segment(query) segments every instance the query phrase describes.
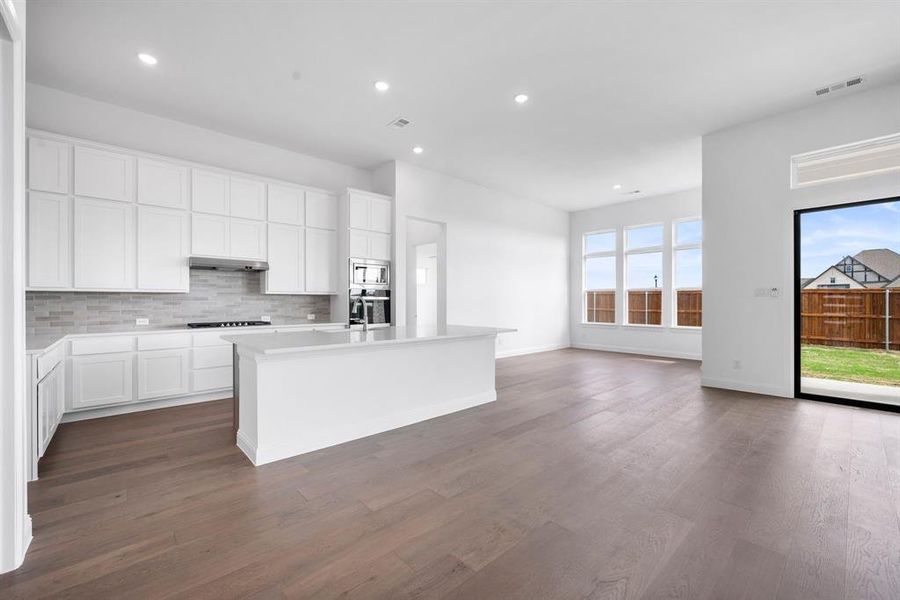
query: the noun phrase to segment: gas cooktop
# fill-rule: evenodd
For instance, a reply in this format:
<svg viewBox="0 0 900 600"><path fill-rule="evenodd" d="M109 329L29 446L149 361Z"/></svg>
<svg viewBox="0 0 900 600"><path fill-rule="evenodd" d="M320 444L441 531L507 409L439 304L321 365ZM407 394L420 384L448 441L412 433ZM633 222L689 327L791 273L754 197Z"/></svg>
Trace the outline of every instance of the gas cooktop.
<svg viewBox="0 0 900 600"><path fill-rule="evenodd" d="M191 328L203 328L226 327L264 326L272 324L266 321L220 321L218 322L198 322L188 323L187 326Z"/></svg>

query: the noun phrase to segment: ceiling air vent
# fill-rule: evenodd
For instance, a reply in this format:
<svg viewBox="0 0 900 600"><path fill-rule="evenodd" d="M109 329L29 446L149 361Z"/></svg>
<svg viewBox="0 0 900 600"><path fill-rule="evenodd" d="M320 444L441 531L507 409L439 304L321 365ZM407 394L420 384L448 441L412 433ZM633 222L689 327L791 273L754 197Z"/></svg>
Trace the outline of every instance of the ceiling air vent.
<svg viewBox="0 0 900 600"><path fill-rule="evenodd" d="M818 97L844 89L862 84L864 80L862 76L858 76L848 80L835 83L828 86L816 89L814 94Z"/></svg>
<svg viewBox="0 0 900 600"><path fill-rule="evenodd" d="M402 129L410 125L410 121L407 119L401 117L394 120L387 124L387 127L394 129Z"/></svg>

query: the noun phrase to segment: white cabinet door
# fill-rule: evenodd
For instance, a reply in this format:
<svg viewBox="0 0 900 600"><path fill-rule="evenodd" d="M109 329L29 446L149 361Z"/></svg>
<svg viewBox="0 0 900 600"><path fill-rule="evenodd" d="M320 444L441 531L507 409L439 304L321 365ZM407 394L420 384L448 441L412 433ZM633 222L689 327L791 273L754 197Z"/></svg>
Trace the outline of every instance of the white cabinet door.
<svg viewBox="0 0 900 600"><path fill-rule="evenodd" d="M306 226L315 228L336 230L337 226L337 199L335 196L319 192L309 191L306 194Z"/></svg>
<svg viewBox="0 0 900 600"><path fill-rule="evenodd" d="M72 391L71 396L72 408L76 410L106 405L128 403L134 401L133 384L133 371L134 353L129 353L78 356L71 359L72 373Z"/></svg>
<svg viewBox="0 0 900 600"><path fill-rule="evenodd" d="M224 257L229 257L230 219L222 216L198 214L192 214L191 254L198 255Z"/></svg>
<svg viewBox="0 0 900 600"><path fill-rule="evenodd" d="M392 229L391 225L392 217L392 201L380 198L369 198L369 229L373 231L385 233L390 233Z"/></svg>
<svg viewBox="0 0 900 600"><path fill-rule="evenodd" d="M64 288L71 287L69 260L70 237L69 232L69 200L67 196L35 192L30 192L28 196L28 285L32 287Z"/></svg>
<svg viewBox="0 0 900 600"><path fill-rule="evenodd" d="M266 222L254 221L232 218L230 222L230 256L234 258L257 259L264 260L266 256Z"/></svg>
<svg viewBox="0 0 900 600"><path fill-rule="evenodd" d="M262 182L231 177L230 182L230 216L248 219L265 220L266 216L266 186Z"/></svg>
<svg viewBox="0 0 900 600"><path fill-rule="evenodd" d="M28 186L31 190L61 193L67 193L69 189L69 144L35 138L28 138Z"/></svg>
<svg viewBox="0 0 900 600"><path fill-rule="evenodd" d="M355 229L370 229L370 205L369 198L360 194L350 192L348 200L348 209L349 213L348 220L348 227Z"/></svg>
<svg viewBox="0 0 900 600"><path fill-rule="evenodd" d="M391 260L391 235L372 232L368 234L368 244L369 258L380 260Z"/></svg>
<svg viewBox="0 0 900 600"><path fill-rule="evenodd" d="M62 366L57 364L57 367L44 377L37 385L37 422L36 426L38 439L38 456L43 457L61 418L63 410L62 403L64 399L63 389Z"/></svg>
<svg viewBox="0 0 900 600"><path fill-rule="evenodd" d="M143 400L168 396L185 395L189 390L189 350L185 349L178 350L165 350L141 352L137 355L138 367L138 399Z"/></svg>
<svg viewBox="0 0 900 600"><path fill-rule="evenodd" d="M127 155L84 147L76 146L74 150L74 191L75 195L111 200L130 202L134 200L134 158Z"/></svg>
<svg viewBox="0 0 900 600"><path fill-rule="evenodd" d="M306 233L306 288L307 292L328 293L335 293L337 277L337 243L336 232L332 231L307 228Z"/></svg>
<svg viewBox="0 0 900 600"><path fill-rule="evenodd" d="M192 210L199 212L222 215L229 215L228 201L229 197L229 177L218 173L193 169L191 190Z"/></svg>
<svg viewBox="0 0 900 600"><path fill-rule="evenodd" d="M367 232L359 230L349 230L349 257L354 258L369 258L369 237Z"/></svg>
<svg viewBox="0 0 900 600"><path fill-rule="evenodd" d="M80 198L74 198L73 234L74 240L74 287L85 289L133 289L135 285L135 256L134 205L118 202Z"/></svg>
<svg viewBox="0 0 900 600"><path fill-rule="evenodd" d="M268 258L269 270L265 272L265 292L270 293L301 293L304 289L304 269L305 265L304 256L305 251L304 238L304 231L301 227L272 223L268 223Z"/></svg>
<svg viewBox="0 0 900 600"><path fill-rule="evenodd" d="M183 211L139 205L138 212L137 254L138 259L137 288L145 290L189 291L189 271L188 266L189 244L188 215Z"/></svg>
<svg viewBox="0 0 900 600"><path fill-rule="evenodd" d="M293 225L304 225L305 208L304 191L299 188L270 184L268 188L268 220L272 222Z"/></svg>
<svg viewBox="0 0 900 600"><path fill-rule="evenodd" d="M189 186L188 169L179 165L162 161L138 158L138 181L137 202L143 204L147 204L171 208L185 209L189 208Z"/></svg>

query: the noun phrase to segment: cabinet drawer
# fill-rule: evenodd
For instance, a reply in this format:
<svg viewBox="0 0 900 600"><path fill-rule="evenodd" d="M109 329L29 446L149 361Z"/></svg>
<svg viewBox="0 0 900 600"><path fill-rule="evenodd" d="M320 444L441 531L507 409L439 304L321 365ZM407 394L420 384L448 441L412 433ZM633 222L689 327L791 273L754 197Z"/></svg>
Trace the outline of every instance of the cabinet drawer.
<svg viewBox="0 0 900 600"><path fill-rule="evenodd" d="M63 345L60 345L44 354L37 357L37 380L43 379L47 374L51 372L56 365L61 361L64 355L64 350Z"/></svg>
<svg viewBox="0 0 900 600"><path fill-rule="evenodd" d="M233 333L224 328L223 330L214 332L193 334L192 337L192 345L195 347L222 346L231 346L231 343L221 339L222 335Z"/></svg>
<svg viewBox="0 0 900 600"><path fill-rule="evenodd" d="M232 387L233 379L233 372L231 367L219 367L217 368L201 369L192 371L192 385L191 389L195 392L228 388Z"/></svg>
<svg viewBox="0 0 900 600"><path fill-rule="evenodd" d="M204 369L218 367L226 367L231 368L232 364L233 352L231 345L225 346L215 346L195 348L192 349L192 369Z"/></svg>
<svg viewBox="0 0 900 600"><path fill-rule="evenodd" d="M113 337L90 338L71 340L71 355L78 355L103 354L109 353L124 352L129 352L134 350L134 336L115 336Z"/></svg>
<svg viewBox="0 0 900 600"><path fill-rule="evenodd" d="M167 334L142 336L138 338L137 343L138 350L151 350L181 348L187 348L191 346L191 335L187 333L179 333L175 334Z"/></svg>

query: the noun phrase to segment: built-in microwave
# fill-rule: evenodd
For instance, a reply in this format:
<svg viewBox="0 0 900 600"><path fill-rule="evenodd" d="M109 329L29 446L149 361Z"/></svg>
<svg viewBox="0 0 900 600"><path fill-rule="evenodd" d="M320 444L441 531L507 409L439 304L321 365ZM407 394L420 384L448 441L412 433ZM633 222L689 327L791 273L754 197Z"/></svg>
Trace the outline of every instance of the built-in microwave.
<svg viewBox="0 0 900 600"><path fill-rule="evenodd" d="M350 272L349 277L350 287L354 288L375 289L389 289L390 285L390 261L355 258L350 258L349 265Z"/></svg>

